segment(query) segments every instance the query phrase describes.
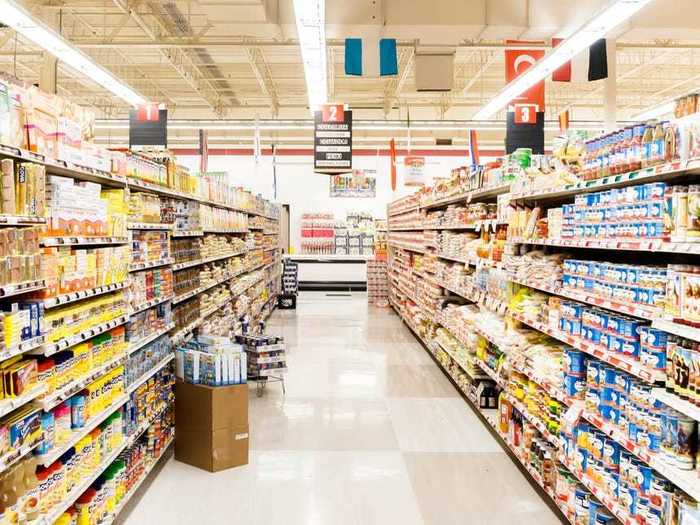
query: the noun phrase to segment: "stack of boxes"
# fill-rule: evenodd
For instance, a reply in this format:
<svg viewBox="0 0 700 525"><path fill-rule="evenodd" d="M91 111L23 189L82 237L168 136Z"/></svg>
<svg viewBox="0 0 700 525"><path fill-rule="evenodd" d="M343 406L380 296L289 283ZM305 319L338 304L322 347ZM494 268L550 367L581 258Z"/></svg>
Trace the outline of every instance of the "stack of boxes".
<svg viewBox="0 0 700 525"><path fill-rule="evenodd" d="M48 178L47 192L48 210L47 235L52 236L109 236L108 215L109 202L101 199L101 185L89 182L78 182L71 178L51 175Z"/></svg>
<svg viewBox="0 0 700 525"><path fill-rule="evenodd" d="M248 354L248 377L251 379L264 379L287 370L286 363L286 349L283 338L270 335L236 335L238 343L242 344Z"/></svg>
<svg viewBox="0 0 700 525"><path fill-rule="evenodd" d="M368 303L378 306L388 306L388 295L389 289L387 274L387 264L385 260L367 260L367 281Z"/></svg>
<svg viewBox="0 0 700 525"><path fill-rule="evenodd" d="M229 337L210 335L201 335L179 348L176 353L177 365L177 377L187 383L211 386L221 386L247 383L247 357L241 345L233 343Z"/></svg>

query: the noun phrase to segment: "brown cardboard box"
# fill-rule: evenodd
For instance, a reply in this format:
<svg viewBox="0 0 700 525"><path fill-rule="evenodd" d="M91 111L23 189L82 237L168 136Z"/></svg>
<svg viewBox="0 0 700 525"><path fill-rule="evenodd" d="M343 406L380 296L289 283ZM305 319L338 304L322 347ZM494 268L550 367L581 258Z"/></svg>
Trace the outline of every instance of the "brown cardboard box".
<svg viewBox="0 0 700 525"><path fill-rule="evenodd" d="M234 467L248 464L249 439L248 426L235 428L222 429L214 431L182 430L176 427L175 454L175 459L210 472L215 472Z"/></svg>
<svg viewBox="0 0 700 525"><path fill-rule="evenodd" d="M175 459L211 472L215 472L248 463L249 434L248 421L248 384L217 387L190 384L178 381L176 387L176 424Z"/></svg>
<svg viewBox="0 0 700 525"><path fill-rule="evenodd" d="M179 429L212 431L221 429L247 427L248 423L248 384L213 387L186 383L178 380L176 386L176 427Z"/></svg>

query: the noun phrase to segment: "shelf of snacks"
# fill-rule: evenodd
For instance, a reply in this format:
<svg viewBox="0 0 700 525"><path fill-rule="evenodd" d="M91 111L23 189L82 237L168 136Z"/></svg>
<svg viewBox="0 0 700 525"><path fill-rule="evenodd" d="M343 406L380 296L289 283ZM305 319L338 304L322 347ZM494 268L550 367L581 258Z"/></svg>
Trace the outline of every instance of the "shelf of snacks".
<svg viewBox="0 0 700 525"><path fill-rule="evenodd" d="M689 340L700 342L700 328L690 325L678 323L663 319L654 319L652 323L653 328L667 332L667 333L676 335Z"/></svg>
<svg viewBox="0 0 700 525"><path fill-rule="evenodd" d="M9 297L22 294L34 292L42 290L46 288L46 282L42 279L7 284L0 286L0 298Z"/></svg>
<svg viewBox="0 0 700 525"><path fill-rule="evenodd" d="M700 421L700 404L692 403L688 400L663 388L656 388L652 390L653 397L665 405L697 421Z"/></svg>
<svg viewBox="0 0 700 525"><path fill-rule="evenodd" d="M127 229L132 230L173 230L174 226L173 224L161 223L135 222L129 222L127 225Z"/></svg>
<svg viewBox="0 0 700 525"><path fill-rule="evenodd" d="M131 263L129 266L129 272L138 272L144 270L165 266L172 265L174 260L171 258L163 258L165 259L136 263Z"/></svg>
<svg viewBox="0 0 700 525"><path fill-rule="evenodd" d="M174 238L199 237L204 235L204 230L175 230L172 234L173 239Z"/></svg>
<svg viewBox="0 0 700 525"><path fill-rule="evenodd" d="M144 468L139 478L131 487L127 493L123 495L119 504L114 508L113 512L101 521L100 520L100 525L111 525L120 514L142 485L148 478L151 472L165 455L167 450L174 441L174 438L170 438L164 445L159 455L151 460Z"/></svg>
<svg viewBox="0 0 700 525"><path fill-rule="evenodd" d="M20 342L13 346L3 348L0 352L0 361L4 361L11 358L24 353L41 347L45 341L45 335L38 335Z"/></svg>
<svg viewBox="0 0 700 525"><path fill-rule="evenodd" d="M60 237L45 237L41 238L40 242L42 246L50 247L69 246L88 246L111 245L119 245L126 244L130 241L125 237L99 236L64 236Z"/></svg>
<svg viewBox="0 0 700 525"><path fill-rule="evenodd" d="M21 394L13 397L11 396L7 396L0 400L0 417L4 417L11 412L27 404L36 400L40 396L46 392L47 388L46 384L34 384Z"/></svg>
<svg viewBox="0 0 700 525"><path fill-rule="evenodd" d="M100 286L83 290L73 292L63 293L59 295L47 298L43 302L44 308L48 309L58 307L84 299L110 293L123 289L127 286L127 282L124 281Z"/></svg>
<svg viewBox="0 0 700 525"><path fill-rule="evenodd" d="M66 400L82 390L88 385L112 370L122 365L126 358L126 353L121 352L117 355L112 357L102 364L94 366L81 366L82 369L88 368L83 374L70 380L64 385L59 388L50 390L37 401L44 411L49 411Z"/></svg>
<svg viewBox="0 0 700 525"><path fill-rule="evenodd" d="M114 328L122 325L128 322L129 316L125 314L120 314L110 320L99 322L75 334L54 340L47 341L41 348L36 351L29 351L33 354L39 353L48 357L56 353L67 349L77 345Z"/></svg>
<svg viewBox="0 0 700 525"><path fill-rule="evenodd" d="M139 350L145 346L151 343L169 332L176 326L171 322L163 327L154 331L148 335L137 340L133 341L129 341L127 353L129 355Z"/></svg>
<svg viewBox="0 0 700 525"><path fill-rule="evenodd" d="M184 269L202 265L246 254L246 250L241 251L233 252L227 254L200 259L192 261L188 261L179 263L175 263L171 266L173 271L178 271Z"/></svg>
<svg viewBox="0 0 700 525"><path fill-rule="evenodd" d="M122 406L126 403L129 398L126 394L116 398L109 406L86 421L82 427L74 429L66 436L64 440L43 452L36 455L37 463L46 467L50 465L103 422Z"/></svg>
<svg viewBox="0 0 700 525"><path fill-rule="evenodd" d="M130 315L136 314L145 310L152 308L161 304L172 300L174 295L166 295L151 299L147 301L134 306L130 312Z"/></svg>
<svg viewBox="0 0 700 525"><path fill-rule="evenodd" d="M175 357L175 353L171 353L163 358L159 363L136 380L127 387L127 393L133 392L139 387L149 380L152 377L168 365Z"/></svg>

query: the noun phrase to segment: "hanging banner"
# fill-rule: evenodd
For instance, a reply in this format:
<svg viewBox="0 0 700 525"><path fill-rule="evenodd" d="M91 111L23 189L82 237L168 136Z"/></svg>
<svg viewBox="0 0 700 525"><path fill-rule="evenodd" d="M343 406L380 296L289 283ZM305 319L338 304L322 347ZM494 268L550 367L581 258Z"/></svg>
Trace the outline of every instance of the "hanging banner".
<svg viewBox="0 0 700 525"><path fill-rule="evenodd" d="M352 171L352 111L346 111L343 105L327 105L320 111L316 111L314 117L314 169L315 173L332 174L347 173Z"/></svg>
<svg viewBox="0 0 700 525"><path fill-rule="evenodd" d="M425 175L424 171L425 165L425 158L416 156L407 156L404 160L404 186L425 186Z"/></svg>
<svg viewBox="0 0 700 525"><path fill-rule="evenodd" d="M200 128L199 133L199 143L200 165L199 173L206 173L208 169L208 131Z"/></svg>
<svg viewBox="0 0 700 525"><path fill-rule="evenodd" d="M477 131L472 128L469 132L469 150L471 165L473 167L477 167L480 163L480 157L478 145L478 140Z"/></svg>
<svg viewBox="0 0 700 525"><path fill-rule="evenodd" d="M354 169L351 174L336 175L330 176L330 197L335 198L376 198L376 170L362 170Z"/></svg>
<svg viewBox="0 0 700 525"><path fill-rule="evenodd" d="M544 128L545 88L544 79L511 101L508 106L507 115L506 144L506 152L511 153L519 148L531 148L535 154L544 154ZM545 55L544 49L505 49L505 73L506 83L510 83L524 73ZM521 46L540 42L507 41L507 45L516 45Z"/></svg>
<svg viewBox="0 0 700 525"><path fill-rule="evenodd" d="M505 49L505 76L506 84L508 84L517 78L531 67L538 61L543 58L545 53L543 49ZM511 105L536 105L539 111L544 111L545 105L545 86L544 79L511 101ZM531 44L534 42L507 41L507 45L524 45Z"/></svg>
<svg viewBox="0 0 700 525"><path fill-rule="evenodd" d="M395 140L392 138L390 141L390 146L389 150L390 154L390 165L391 181L391 185L392 191L396 191L397 176L396 153L396 147Z"/></svg>

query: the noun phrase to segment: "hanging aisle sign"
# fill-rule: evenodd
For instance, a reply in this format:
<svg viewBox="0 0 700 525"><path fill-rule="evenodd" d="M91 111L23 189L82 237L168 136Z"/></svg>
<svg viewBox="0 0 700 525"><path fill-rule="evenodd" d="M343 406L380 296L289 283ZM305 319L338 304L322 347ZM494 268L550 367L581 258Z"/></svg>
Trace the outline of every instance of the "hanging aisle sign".
<svg viewBox="0 0 700 525"><path fill-rule="evenodd" d="M142 146L151 147L160 147L167 148L167 110L162 108L157 104L145 104L140 106L136 109L130 110L129 117L129 144L131 150Z"/></svg>
<svg viewBox="0 0 700 525"><path fill-rule="evenodd" d="M342 104L336 105L324 105L321 111L316 111L314 115L314 169L315 173L332 174L347 173L352 171L352 111L346 111Z"/></svg>

